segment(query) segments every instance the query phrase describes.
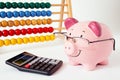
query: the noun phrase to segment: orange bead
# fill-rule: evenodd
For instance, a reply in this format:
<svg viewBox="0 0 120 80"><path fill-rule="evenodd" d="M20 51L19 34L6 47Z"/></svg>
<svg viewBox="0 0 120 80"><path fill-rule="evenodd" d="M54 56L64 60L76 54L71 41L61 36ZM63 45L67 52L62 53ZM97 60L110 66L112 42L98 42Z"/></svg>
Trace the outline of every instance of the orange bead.
<svg viewBox="0 0 120 80"><path fill-rule="evenodd" d="M32 19L32 25L36 25L37 23L38 22L34 19Z"/></svg>
<svg viewBox="0 0 120 80"><path fill-rule="evenodd" d="M40 25L42 24L42 20L41 19L37 19L37 24Z"/></svg>
<svg viewBox="0 0 120 80"><path fill-rule="evenodd" d="M2 26L2 23L0 21L0 26Z"/></svg>
<svg viewBox="0 0 120 80"><path fill-rule="evenodd" d="M8 21L8 26L10 27L14 26L14 22L11 20Z"/></svg>
<svg viewBox="0 0 120 80"><path fill-rule="evenodd" d="M2 27L4 27L8 26L8 22L4 20L0 23L2 23Z"/></svg>
<svg viewBox="0 0 120 80"><path fill-rule="evenodd" d="M20 25L22 26L26 25L26 24L25 20L21 19L23 20L20 20Z"/></svg>
<svg viewBox="0 0 120 80"><path fill-rule="evenodd" d="M26 25L30 25L31 24L31 20L29 19L28 19L24 22L26 22Z"/></svg>
<svg viewBox="0 0 120 80"><path fill-rule="evenodd" d="M20 24L21 23L17 20L14 20L14 24L15 26L19 26Z"/></svg>
<svg viewBox="0 0 120 80"><path fill-rule="evenodd" d="M42 22L43 25L47 24L47 19L43 19Z"/></svg>
<svg viewBox="0 0 120 80"><path fill-rule="evenodd" d="M47 24L51 24L52 23L52 19L48 18L47 20Z"/></svg>

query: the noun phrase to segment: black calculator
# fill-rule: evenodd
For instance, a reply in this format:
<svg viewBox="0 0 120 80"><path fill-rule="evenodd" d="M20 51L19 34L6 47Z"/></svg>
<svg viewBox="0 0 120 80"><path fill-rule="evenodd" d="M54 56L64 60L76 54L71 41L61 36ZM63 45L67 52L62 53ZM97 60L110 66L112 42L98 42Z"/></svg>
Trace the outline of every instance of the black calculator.
<svg viewBox="0 0 120 80"><path fill-rule="evenodd" d="M24 53L21 53L14 57L7 60L6 59L6 64L10 65L16 68L21 71L30 72L42 74L47 75L51 75L55 72L62 66L63 62L63 61L56 59L52 59L43 57L39 57L30 53L26 52L22 52Z"/></svg>

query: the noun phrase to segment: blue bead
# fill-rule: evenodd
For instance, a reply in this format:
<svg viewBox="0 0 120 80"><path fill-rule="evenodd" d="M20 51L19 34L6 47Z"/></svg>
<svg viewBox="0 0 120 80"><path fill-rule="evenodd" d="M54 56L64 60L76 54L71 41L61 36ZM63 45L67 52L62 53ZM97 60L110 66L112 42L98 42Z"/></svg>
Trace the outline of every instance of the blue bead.
<svg viewBox="0 0 120 80"><path fill-rule="evenodd" d="M5 14L7 13L3 11L1 12L0 13L1 18L5 18L7 15Z"/></svg>
<svg viewBox="0 0 120 80"><path fill-rule="evenodd" d="M25 11L25 16L28 17L31 15L29 11Z"/></svg>
<svg viewBox="0 0 120 80"><path fill-rule="evenodd" d="M52 13L49 9L47 12L47 16L51 16L52 14Z"/></svg>
<svg viewBox="0 0 120 80"><path fill-rule="evenodd" d="M22 11L20 11L19 14L20 17L24 17L25 15L26 14Z"/></svg>
<svg viewBox="0 0 120 80"><path fill-rule="evenodd" d="M19 12L15 11L14 10L13 15L14 17L18 17L19 16Z"/></svg>
<svg viewBox="0 0 120 80"><path fill-rule="evenodd" d="M36 16L39 16L37 17L41 16L41 12L40 11L36 11Z"/></svg>
<svg viewBox="0 0 120 80"><path fill-rule="evenodd" d="M14 14L10 11L9 11L6 13L8 18L11 18L13 15Z"/></svg>
<svg viewBox="0 0 120 80"><path fill-rule="evenodd" d="M46 13L47 12L43 10L42 12L41 10L41 14L43 17L47 15Z"/></svg>
<svg viewBox="0 0 120 80"><path fill-rule="evenodd" d="M35 11L31 11L31 17L35 17L36 16L36 12Z"/></svg>

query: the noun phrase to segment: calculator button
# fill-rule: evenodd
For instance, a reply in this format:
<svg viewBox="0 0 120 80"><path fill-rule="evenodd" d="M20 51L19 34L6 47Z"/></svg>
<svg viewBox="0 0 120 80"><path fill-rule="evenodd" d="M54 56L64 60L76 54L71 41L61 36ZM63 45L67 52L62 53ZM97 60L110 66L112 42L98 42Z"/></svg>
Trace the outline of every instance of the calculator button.
<svg viewBox="0 0 120 80"><path fill-rule="evenodd" d="M55 65L59 63L61 61L57 60L52 60L48 63L52 64L56 64Z"/></svg>
<svg viewBox="0 0 120 80"><path fill-rule="evenodd" d="M47 70L47 72L54 68L56 66L51 64L48 68L45 69L46 72Z"/></svg>
<svg viewBox="0 0 120 80"><path fill-rule="evenodd" d="M47 64L47 62L44 66L39 69L39 70L43 70L42 71L46 69L50 64Z"/></svg>

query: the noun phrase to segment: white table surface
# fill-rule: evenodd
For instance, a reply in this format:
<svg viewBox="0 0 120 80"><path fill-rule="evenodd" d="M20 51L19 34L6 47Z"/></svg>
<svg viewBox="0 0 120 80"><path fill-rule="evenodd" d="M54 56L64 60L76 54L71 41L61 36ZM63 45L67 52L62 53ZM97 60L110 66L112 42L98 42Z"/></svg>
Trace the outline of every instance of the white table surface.
<svg viewBox="0 0 120 80"><path fill-rule="evenodd" d="M5 47L1 47L0 50L0 79L5 80L111 80L120 79L120 56L119 51L120 53L119 44L117 44L120 43L119 39L119 36L115 36L116 42L116 51L112 53L110 57L109 58L109 65L105 66L99 66L93 71L88 71L84 70L82 66L73 66L68 63L68 61L67 57L64 52L64 41L57 39L55 41L51 42L39 43L35 43L23 45L18 45ZM34 54L38 56L41 56L51 58L60 59L64 61L63 65L56 73L51 76L46 76L38 74L31 73L19 71L17 69L6 64L5 63L6 60L24 51L27 51Z"/></svg>

